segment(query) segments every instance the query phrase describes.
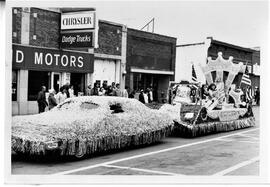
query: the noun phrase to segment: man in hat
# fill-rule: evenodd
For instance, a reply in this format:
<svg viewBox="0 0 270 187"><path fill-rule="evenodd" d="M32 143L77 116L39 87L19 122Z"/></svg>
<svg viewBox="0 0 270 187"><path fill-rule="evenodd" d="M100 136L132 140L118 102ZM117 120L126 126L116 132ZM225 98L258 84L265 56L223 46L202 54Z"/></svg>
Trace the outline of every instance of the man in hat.
<svg viewBox="0 0 270 187"><path fill-rule="evenodd" d="M42 85L41 90L38 94L38 98L37 98L39 113L41 113L45 111L46 106L48 106L48 104L46 100L45 94L46 88L47 87L43 86Z"/></svg>

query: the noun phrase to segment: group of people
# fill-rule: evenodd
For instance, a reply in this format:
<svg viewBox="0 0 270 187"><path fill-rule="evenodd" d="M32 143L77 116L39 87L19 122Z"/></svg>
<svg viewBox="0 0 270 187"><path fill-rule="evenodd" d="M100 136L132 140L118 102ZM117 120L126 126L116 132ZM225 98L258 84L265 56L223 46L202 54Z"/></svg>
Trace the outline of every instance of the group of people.
<svg viewBox="0 0 270 187"><path fill-rule="evenodd" d="M49 92L48 102L47 103L45 91L46 93L46 87L42 86L40 91L39 91L37 99L39 112L40 113L44 112L46 107L50 110L56 106L58 104L64 102L67 98L74 97L75 97L73 86L74 85L66 84L64 86L60 87L58 94L54 89L50 89ZM129 90L127 86L126 88L122 90L119 83L112 82L111 86L106 84L108 83L104 82L101 87L97 81L96 83L95 81L93 89L90 84L89 86L88 86L86 91L86 95L91 96L113 96L130 98L134 98L135 94L135 92L133 91L129 93Z"/></svg>
<svg viewBox="0 0 270 187"><path fill-rule="evenodd" d="M144 90L142 88L140 91L139 97L139 101L145 104L146 102L146 104L148 103L152 103L153 101L153 91L151 87Z"/></svg>
<svg viewBox="0 0 270 187"><path fill-rule="evenodd" d="M200 96L203 101L210 100L209 104L211 104L218 105L214 102L216 102L220 104L220 106L225 102L226 98L224 90L224 84L223 82L220 84L219 81L217 84L213 83L208 86L206 84L202 85L200 93ZM239 107L244 108L249 104L253 105L253 101L258 105L259 105L260 99L260 92L258 87L255 87L255 88L254 92L250 91L251 92L247 91L252 89L251 88L250 86L243 90L240 88L237 89L233 87L232 87L228 90L232 89L236 90L238 93L239 91L243 93L240 97L240 102ZM228 96L228 103L233 103L233 100L232 102Z"/></svg>
<svg viewBox="0 0 270 187"><path fill-rule="evenodd" d="M129 97L128 88L129 87L124 87L126 88L122 90L119 83L112 82L112 84L111 85L107 85L107 82L103 82L102 86L97 82L95 82L93 88L92 88L90 84L87 88L86 95L91 96L110 96L125 97Z"/></svg>
<svg viewBox="0 0 270 187"><path fill-rule="evenodd" d="M75 98L73 85L65 84L64 86L60 87L58 94L54 89L50 89L49 92L48 102L47 102L45 93L46 91L46 87L44 86L41 87L41 91L38 94L37 100L38 104L39 112L40 113L44 112L46 107L50 110L56 106L58 104L64 102L67 98L74 97Z"/></svg>

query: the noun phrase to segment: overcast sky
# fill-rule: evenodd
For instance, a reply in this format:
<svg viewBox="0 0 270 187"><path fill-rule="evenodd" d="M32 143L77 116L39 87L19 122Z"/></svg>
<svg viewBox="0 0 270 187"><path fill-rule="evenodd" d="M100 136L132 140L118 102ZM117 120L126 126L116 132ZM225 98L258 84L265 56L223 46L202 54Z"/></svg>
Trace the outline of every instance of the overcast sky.
<svg viewBox="0 0 270 187"><path fill-rule="evenodd" d="M99 18L106 20L124 24L131 28L141 29L144 25L154 17L155 19L155 33L163 34L175 37L177 38L177 44L203 41L207 36L211 36L215 39L245 47L261 46L261 42L265 42L265 34L267 25L268 11L267 1L252 2L246 2L242 1L236 2L232 1L216 2L203 1L197 2L174 1L162 2L141 1L135 2L123 2L116 1L112 2L91 2L91 6L96 7Z"/></svg>

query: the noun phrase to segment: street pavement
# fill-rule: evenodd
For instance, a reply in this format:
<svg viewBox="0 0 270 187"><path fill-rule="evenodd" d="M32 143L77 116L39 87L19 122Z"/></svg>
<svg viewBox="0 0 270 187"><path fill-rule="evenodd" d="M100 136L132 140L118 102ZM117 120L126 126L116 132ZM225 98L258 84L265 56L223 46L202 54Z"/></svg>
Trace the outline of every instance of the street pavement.
<svg viewBox="0 0 270 187"><path fill-rule="evenodd" d="M259 131L259 106L253 108L256 121L256 126L239 130L193 138L169 137L158 143L153 145L136 149L121 151L97 156L81 160L73 161L55 161L45 162L12 160L12 174L29 174L70 175L188 175L198 175L207 176L211 175L222 176L259 176L259 165L260 161L259 154Z"/></svg>

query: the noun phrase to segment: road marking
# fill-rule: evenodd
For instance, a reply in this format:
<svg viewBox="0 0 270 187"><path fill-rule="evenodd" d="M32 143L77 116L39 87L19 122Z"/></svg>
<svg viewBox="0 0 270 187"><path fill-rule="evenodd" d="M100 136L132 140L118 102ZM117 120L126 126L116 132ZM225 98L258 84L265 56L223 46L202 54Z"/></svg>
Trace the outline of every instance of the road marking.
<svg viewBox="0 0 270 187"><path fill-rule="evenodd" d="M50 175L63 175L72 173L88 169L90 169L102 166L103 165L108 165L128 160L139 158L155 154L161 153L178 149L191 146L209 142L218 140L219 139L234 136L241 134L245 132L249 132L257 130L259 128L254 128L256 129L245 130L247 131L235 133L214 138L206 140L196 142L182 145L165 149L163 149L156 151L146 153L128 157L110 161L98 164L82 167L75 169L59 172Z"/></svg>
<svg viewBox="0 0 270 187"><path fill-rule="evenodd" d="M231 167L221 171L214 174L214 176L222 176L231 172L245 166L253 163L257 161L259 161L259 157L255 157L251 159L240 163L235 165Z"/></svg>
<svg viewBox="0 0 270 187"><path fill-rule="evenodd" d="M166 175L175 175L179 176L180 174L173 173L169 172L165 172L152 170L144 169L129 167L122 166L110 165L102 165L105 167L115 168L122 169L132 170L136 171L140 171L150 173L152 173Z"/></svg>
<svg viewBox="0 0 270 187"><path fill-rule="evenodd" d="M259 138L251 136L244 134L239 134L239 136L241 136L253 139L258 140Z"/></svg>
<svg viewBox="0 0 270 187"><path fill-rule="evenodd" d="M222 141L231 142L236 141L237 142L250 143L259 143L259 141L251 141L241 140L227 139L218 139L218 141Z"/></svg>

